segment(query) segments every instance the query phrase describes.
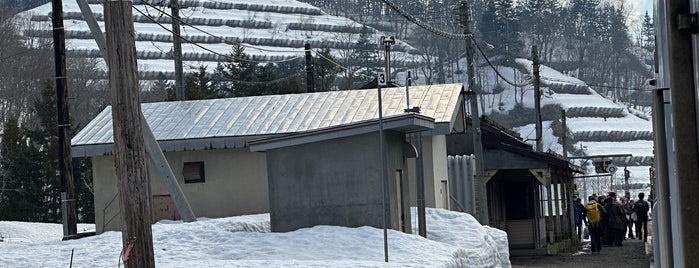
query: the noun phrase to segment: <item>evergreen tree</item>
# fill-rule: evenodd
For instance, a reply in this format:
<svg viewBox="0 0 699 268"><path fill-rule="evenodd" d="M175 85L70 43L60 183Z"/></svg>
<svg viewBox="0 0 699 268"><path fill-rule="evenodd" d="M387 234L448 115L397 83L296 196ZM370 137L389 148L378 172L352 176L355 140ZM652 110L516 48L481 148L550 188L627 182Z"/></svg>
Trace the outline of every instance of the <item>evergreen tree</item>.
<svg viewBox="0 0 699 268"><path fill-rule="evenodd" d="M213 78L207 71L207 67L203 65L197 67L195 72L187 74L184 81L185 100L195 100L216 98L219 97L217 92L213 89ZM172 82L165 80L163 75L162 79L156 80L153 87L154 90L160 90L164 88L167 90L167 101L176 101L175 87Z"/></svg>
<svg viewBox="0 0 699 268"><path fill-rule="evenodd" d="M360 69L359 74L367 78L371 77L375 77L380 70L378 66L379 63L378 46L375 41L370 39L373 35L369 28L363 25L362 31L357 41L354 45L354 51L352 56L356 61L356 66Z"/></svg>
<svg viewBox="0 0 699 268"><path fill-rule="evenodd" d="M48 222L58 222L62 219L60 214L61 204L61 183L57 175L59 171L58 162L58 138L55 126L57 121L55 92L52 85L47 85L41 92L40 97L35 100L32 107L32 113L40 124L34 129L26 129L30 142L31 148L37 148L38 161L34 163L26 163L26 165L33 165L37 172L36 177L28 179L41 183L43 206L44 212L38 214L48 213L40 220ZM92 191L91 166L88 159L80 159L73 162L73 170L74 192L77 199L76 207L78 211L78 218L82 221L94 222L94 199Z"/></svg>
<svg viewBox="0 0 699 268"><path fill-rule="evenodd" d="M208 99L217 97L217 93L213 91L211 87L212 81L211 75L208 74L206 66L201 65L197 69L197 71L188 75L185 80L185 88L187 99Z"/></svg>
<svg viewBox="0 0 699 268"><path fill-rule="evenodd" d="M655 42L654 27L653 22L647 11L643 17L642 22L642 28L641 32L642 38L642 42L641 47L646 51L650 53L654 52L655 48Z"/></svg>
<svg viewBox="0 0 699 268"><path fill-rule="evenodd" d="M276 83L275 78L276 67L273 63L268 63L260 67L259 67L255 75L256 75L258 83L252 85L255 89L256 95L269 95L276 94L277 92L278 83Z"/></svg>
<svg viewBox="0 0 699 268"><path fill-rule="evenodd" d="M285 94L300 93L307 92L307 89L305 81L305 76L300 75L301 73L305 73L305 61L300 59L299 60L287 61L276 64L276 68L275 72L277 80L274 84L277 94Z"/></svg>
<svg viewBox="0 0 699 268"><path fill-rule="evenodd" d="M237 43L232 46L232 51L226 62L218 64L215 71L213 81L213 89L218 92L221 97L231 97L250 96L257 95L255 91L255 87L251 86L251 82L255 82L255 72L257 67L256 63L251 62L250 58L245 52L245 48L239 43Z"/></svg>
<svg viewBox="0 0 699 268"><path fill-rule="evenodd" d="M17 119L12 117L8 117L5 122L0 145L0 155L2 155L0 162L2 169L2 189L0 189L0 220L5 221L45 221L49 218L47 214L48 209L45 205L43 190L44 182L37 179L42 177L39 170L35 165L41 161L37 150L30 143L25 131L20 127Z"/></svg>
<svg viewBox="0 0 699 268"><path fill-rule="evenodd" d="M320 55L316 55L314 67L315 81L315 92L327 91L331 90L335 80L336 76L340 71L336 64L330 61L335 61L331 54L331 50L327 47L323 47L317 53Z"/></svg>

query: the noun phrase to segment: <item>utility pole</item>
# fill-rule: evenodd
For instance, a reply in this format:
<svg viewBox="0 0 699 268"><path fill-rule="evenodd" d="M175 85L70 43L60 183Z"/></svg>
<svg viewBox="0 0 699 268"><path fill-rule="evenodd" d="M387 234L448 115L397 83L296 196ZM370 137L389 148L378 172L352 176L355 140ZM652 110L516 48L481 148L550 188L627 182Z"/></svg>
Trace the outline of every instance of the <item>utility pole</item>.
<svg viewBox="0 0 699 268"><path fill-rule="evenodd" d="M143 135L146 151L162 178L183 221L188 222L196 221L196 217L193 212L172 171L156 139L146 121L142 115L141 122L143 129ZM107 47L106 40L86 0L77 0L82 12L83 16L87 22L94 38L99 48L105 62L108 62L107 52L106 47Z"/></svg>
<svg viewBox="0 0 699 268"><path fill-rule="evenodd" d="M536 152L543 152L542 139L542 132L541 111L541 107L540 100L541 96L540 89L540 67L538 51L538 47L534 44L531 51L533 69L534 81L535 109L536 143Z"/></svg>
<svg viewBox="0 0 699 268"><path fill-rule="evenodd" d="M77 215L76 200L74 194L74 183L72 169L71 142L70 121L69 113L65 48L65 39L63 21L62 0L52 0L52 16L56 86L57 115L58 135L58 150L59 174L61 185L61 205L63 229L63 240L75 238L77 231Z"/></svg>
<svg viewBox="0 0 699 268"><path fill-rule="evenodd" d="M149 202L149 188L146 167L146 157L141 120L141 109L139 93L137 64L132 10L133 4L131 0L104 1L104 8L107 48L107 57L108 73L112 102L112 114L115 164L118 181L120 208L122 227L123 259L126 267L132 268L143 267L155 267L151 225L152 219Z"/></svg>
<svg viewBox="0 0 699 268"><path fill-rule="evenodd" d="M480 123L480 118L478 108L477 94L474 63L473 38L466 40L466 48L468 80L468 90L462 89L462 94L464 117L464 128L466 128L465 113L467 109L465 100L468 98L471 105L471 132L473 136L473 143L475 160L476 166L475 171L474 186L476 209L476 217L481 224L488 225L489 221L486 186L484 179L484 173L483 152ZM464 34L468 35L472 35L470 17L470 9L466 1L462 1L459 7L459 20L464 28Z"/></svg>
<svg viewBox="0 0 699 268"><path fill-rule="evenodd" d="M304 46L305 51L306 69L307 91L308 92L315 92L314 85L314 77L313 58L311 52L311 47L310 43L306 43Z"/></svg>
<svg viewBox="0 0 699 268"><path fill-rule="evenodd" d="M568 141L567 132L566 112L566 110L562 108L561 112L562 138L562 146L563 146L562 150L563 158L567 160L568 159L567 146Z"/></svg>
<svg viewBox="0 0 699 268"><path fill-rule="evenodd" d="M176 99L179 101L185 101L185 94L183 78L183 71L182 54L180 30L180 26L179 5L177 0L170 0L171 12L172 18L173 40L173 53L175 72L175 77Z"/></svg>

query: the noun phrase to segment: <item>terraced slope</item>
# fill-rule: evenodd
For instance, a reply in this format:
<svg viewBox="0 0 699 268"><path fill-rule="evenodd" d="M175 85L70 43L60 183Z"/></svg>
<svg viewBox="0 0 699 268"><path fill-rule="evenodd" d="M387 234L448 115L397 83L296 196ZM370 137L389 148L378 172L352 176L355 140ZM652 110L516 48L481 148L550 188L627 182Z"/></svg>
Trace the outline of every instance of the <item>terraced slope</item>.
<svg viewBox="0 0 699 268"><path fill-rule="evenodd" d="M653 161L653 140L652 123L649 116L640 117L636 114L644 114L644 111L634 111L624 105L613 101L598 93L578 79L564 75L550 68L542 67L542 90L543 94L542 105L557 105L566 110L567 126L576 150L569 152L569 156L584 156L630 154L630 157L612 157L613 163L619 168L613 178L615 185L623 182L625 166L631 172L630 177L631 188L636 188L632 193L644 190L649 182L649 169ZM558 142L558 137L553 136L550 126L550 121L544 123L545 135L544 140L548 140L550 144ZM518 129L525 138L534 138L533 125L528 125ZM531 62L524 60L519 60L523 68L531 69ZM548 147L558 153L563 153L560 144ZM574 160L576 164L588 165L591 161ZM595 174L593 166L587 165L589 175ZM609 184L607 177L601 184Z"/></svg>
<svg viewBox="0 0 699 268"><path fill-rule="evenodd" d="M253 60L271 62L298 58L303 61L305 43L310 43L313 48L329 47L340 60L349 56L353 45L365 29L369 31L369 40L373 42L379 39L382 34L371 28L346 18L328 15L316 7L292 0L258 0L254 1L236 0L180 0L181 9L180 14L182 22L181 35L185 40L182 45L185 73L192 67L207 65L211 71L217 62L224 61L230 52L232 43L241 42L246 48L246 52ZM174 72L170 8L159 3L170 1L154 0L146 1L135 0L133 13L139 68L145 78L155 78L158 73L163 73L170 78ZM67 48L70 56L102 59L98 48L75 0L63 0L64 20ZM18 14L18 17L29 21L35 30L25 32L26 36L51 38L51 3ZM394 66L400 66L416 49L399 40L393 48L396 52ZM101 28L104 30L103 0L87 0Z"/></svg>

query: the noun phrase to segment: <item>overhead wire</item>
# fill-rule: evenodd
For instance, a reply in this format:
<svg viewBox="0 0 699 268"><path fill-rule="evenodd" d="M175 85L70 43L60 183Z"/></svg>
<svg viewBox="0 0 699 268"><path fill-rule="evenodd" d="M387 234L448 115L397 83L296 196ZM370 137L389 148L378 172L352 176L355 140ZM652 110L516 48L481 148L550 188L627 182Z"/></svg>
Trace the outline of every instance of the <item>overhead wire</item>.
<svg viewBox="0 0 699 268"><path fill-rule="evenodd" d="M226 59L230 59L248 62L253 63L278 63L287 62L300 59L305 56L298 56L280 60L273 61L271 60L256 60L241 58L234 57L230 55L226 55L205 47L182 36L177 36L185 41L213 54L217 55ZM154 23L155 23L162 28L167 31L174 34L173 31L164 26L150 17L145 15L143 12L134 6L132 6L136 11L143 15L147 17Z"/></svg>
<svg viewBox="0 0 699 268"><path fill-rule="evenodd" d="M473 38L472 34L457 34L444 31L424 22L421 20L413 16L399 7L389 0L380 0L404 17L418 26L428 31L440 36L452 39L459 40L468 40Z"/></svg>
<svg viewBox="0 0 699 268"><path fill-rule="evenodd" d="M498 69L494 66L490 60L480 47L477 42L473 42L480 53L486 61L488 64L494 71L497 75L499 77L504 81L509 84L515 87L524 87L524 86L532 84L534 78L533 77L523 83L519 84L510 81L500 73Z"/></svg>
<svg viewBox="0 0 699 268"><path fill-rule="evenodd" d="M226 43L232 43L229 41L222 37L212 34L207 31L193 25L181 19L177 18L166 12L154 6L146 1L142 2L144 3L152 8L173 19L178 21L182 24L190 27L198 31L215 38ZM279 50L267 49L254 46L246 44L241 42L236 42L245 47L258 50L267 52L290 53L302 53L305 51L293 50Z"/></svg>
<svg viewBox="0 0 699 268"><path fill-rule="evenodd" d="M300 74L306 72L304 71L300 71L285 77L279 78L273 80L263 81L250 81L238 80L226 78L222 78L218 77L215 81L225 81L234 82L251 85L256 85L273 84L277 83L299 76Z"/></svg>
<svg viewBox="0 0 699 268"><path fill-rule="evenodd" d="M501 74L498 69L494 66L490 60L480 47L478 43L472 34L457 34L451 33L438 29L435 27L423 22L417 18L408 13L399 7L389 0L381 0L394 10L407 19L422 28L432 33L449 39L460 40L466 40L474 43L481 54L488 64L495 72L495 73L507 83L513 86L518 87L522 87L531 84L534 78L532 78L524 83L520 84L510 81Z"/></svg>

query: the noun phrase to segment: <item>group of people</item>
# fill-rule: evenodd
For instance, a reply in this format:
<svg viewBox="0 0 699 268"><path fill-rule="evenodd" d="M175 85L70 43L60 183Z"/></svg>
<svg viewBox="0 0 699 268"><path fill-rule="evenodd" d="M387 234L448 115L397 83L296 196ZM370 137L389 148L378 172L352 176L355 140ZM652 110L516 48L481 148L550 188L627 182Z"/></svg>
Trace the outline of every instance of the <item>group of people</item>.
<svg viewBox="0 0 699 268"><path fill-rule="evenodd" d="M574 212L578 238L581 241L583 230L582 225L584 224L587 230L586 237L588 234L591 242L591 250L593 254L599 252L602 248L603 243L608 246L622 246L622 242L627 238L632 239L647 240L648 232L647 224L649 219L650 204L644 200L645 194L642 192L638 194L638 200L633 201L628 192L618 200L615 192L609 192L607 196L603 195L598 196L594 194L588 197L588 201L584 206L579 198L574 198Z"/></svg>

